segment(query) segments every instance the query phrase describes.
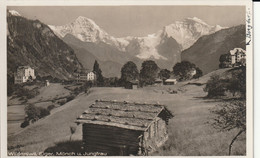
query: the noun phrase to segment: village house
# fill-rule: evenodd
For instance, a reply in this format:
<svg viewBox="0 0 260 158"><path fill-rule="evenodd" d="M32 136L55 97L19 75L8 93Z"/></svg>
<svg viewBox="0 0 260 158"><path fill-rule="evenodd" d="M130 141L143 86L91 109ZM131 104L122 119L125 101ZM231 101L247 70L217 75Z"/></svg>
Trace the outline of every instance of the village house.
<svg viewBox="0 0 260 158"><path fill-rule="evenodd" d="M164 81L164 84L167 85L173 85L177 83L177 79L168 79Z"/></svg>
<svg viewBox="0 0 260 158"><path fill-rule="evenodd" d="M235 48L232 50L230 50L231 60L231 64L233 67L236 66L245 65L246 63L246 51L241 48Z"/></svg>
<svg viewBox="0 0 260 158"><path fill-rule="evenodd" d="M96 74L93 72L90 72L86 73L81 73L77 74L77 81L80 82L92 81L93 83L96 79Z"/></svg>
<svg viewBox="0 0 260 158"><path fill-rule="evenodd" d="M99 152L106 153L109 155L119 155L123 156L132 155L147 155L152 152L165 143L168 138L168 132L167 127L169 119L173 117L171 113L165 106L156 104L133 103L127 102L109 101L105 101L99 100L92 104L81 116L77 118L76 123L78 124L82 124L84 150L87 152Z"/></svg>
<svg viewBox="0 0 260 158"><path fill-rule="evenodd" d="M87 75L87 79L88 81L92 81L96 80L96 74L93 72L89 72Z"/></svg>
<svg viewBox="0 0 260 158"><path fill-rule="evenodd" d="M17 68L17 72L14 75L14 80L15 84L18 84L34 80L35 78L36 80L36 78L35 74L34 69L29 66L20 66Z"/></svg>

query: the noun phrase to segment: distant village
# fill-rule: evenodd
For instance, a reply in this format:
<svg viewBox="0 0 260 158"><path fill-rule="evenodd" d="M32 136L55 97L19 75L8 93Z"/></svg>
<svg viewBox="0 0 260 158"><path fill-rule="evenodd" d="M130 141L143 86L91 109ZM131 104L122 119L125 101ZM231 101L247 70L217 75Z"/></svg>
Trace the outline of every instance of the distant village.
<svg viewBox="0 0 260 158"><path fill-rule="evenodd" d="M246 51L241 48L235 48L232 50L227 54L225 54L221 55L220 60L219 58L220 63L219 67L222 68L245 66L246 64ZM14 84L19 84L23 83L30 82L36 79L35 71L33 67L27 66L19 66L14 74ZM75 73L75 81L79 83L88 82L96 83L97 79L97 75L95 71L87 71L84 69L81 70ZM179 79L178 76L177 76L172 73L166 78L158 74L154 81L154 85L173 85L177 83ZM140 85L139 81L140 80L136 79L135 80L131 80L125 83L124 82L124 87L128 89L136 89L141 86ZM197 73L195 68L192 68L189 72L191 79ZM50 81L49 80L45 80L45 84L47 87L50 83Z"/></svg>

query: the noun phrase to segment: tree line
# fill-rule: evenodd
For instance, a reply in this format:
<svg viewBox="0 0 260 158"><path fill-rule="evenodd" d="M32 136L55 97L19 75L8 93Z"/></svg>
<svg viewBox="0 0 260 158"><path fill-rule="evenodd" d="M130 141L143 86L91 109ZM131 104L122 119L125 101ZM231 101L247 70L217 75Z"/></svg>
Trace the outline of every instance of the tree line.
<svg viewBox="0 0 260 158"><path fill-rule="evenodd" d="M197 78L202 77L203 73L195 64L191 63L188 61L184 61L176 63L173 67L171 71L167 69L160 69L156 62L152 60L147 60L142 63L140 71L138 70L137 66L133 61L129 61L124 64L121 69L121 78L107 78L103 77L102 72L97 61L95 61L93 69L93 72L95 72L97 76L97 85L100 86L123 86L129 82L137 80L141 86L151 85L155 83L156 78L159 78L163 80L163 81L168 79L173 75L180 81L182 81L189 80L193 78ZM195 71L195 74L192 74L193 71Z"/></svg>

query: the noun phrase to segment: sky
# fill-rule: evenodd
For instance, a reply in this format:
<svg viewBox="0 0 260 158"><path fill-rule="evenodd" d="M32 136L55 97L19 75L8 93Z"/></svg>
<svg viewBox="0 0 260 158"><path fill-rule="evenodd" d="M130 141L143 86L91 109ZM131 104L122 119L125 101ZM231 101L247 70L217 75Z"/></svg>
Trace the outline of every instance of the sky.
<svg viewBox="0 0 260 158"><path fill-rule="evenodd" d="M49 25L63 25L74 21L79 16L84 16L93 20L104 30L111 35L116 37L135 36L145 36L156 32L165 26L175 22L183 20L189 17L196 17L211 25L218 25L226 27L235 26L241 24L245 24L245 7L241 6L63 6L46 6L10 6L8 9L18 11L23 16L30 19L38 19L42 22Z"/></svg>

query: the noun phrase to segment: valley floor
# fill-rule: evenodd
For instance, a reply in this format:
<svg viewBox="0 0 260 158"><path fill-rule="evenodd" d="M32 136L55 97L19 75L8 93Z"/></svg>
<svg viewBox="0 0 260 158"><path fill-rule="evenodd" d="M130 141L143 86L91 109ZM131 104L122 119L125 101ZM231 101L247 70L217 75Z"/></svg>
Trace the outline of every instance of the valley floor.
<svg viewBox="0 0 260 158"><path fill-rule="evenodd" d="M214 100L205 100L203 97L207 95L203 90L204 85L186 84L189 82L184 82L169 86L153 86L142 88L135 90L130 90L122 88L92 88L90 94L81 94L73 100L58 108L49 116L27 127L16 134L8 136L8 146L9 152L13 151L28 152L42 152L49 147L54 146L57 142L69 140L70 134L70 126L76 126L76 133L72 136L72 140L82 140L82 132L81 125L77 126L74 122L79 115L93 103L96 99L124 101L154 103L158 103L166 105L169 110L176 116L170 120L168 128L169 130L169 140L156 152L152 155L171 156L184 156L215 155L215 156L228 154L228 146L233 137L235 136L237 131L223 132L218 131L212 127L209 122L213 117L209 110L219 103ZM246 138L243 133L233 145L232 154L237 155L245 155L246 151ZM178 94L169 94L173 90L177 90ZM200 80L192 81L197 83L206 79L202 78Z"/></svg>

